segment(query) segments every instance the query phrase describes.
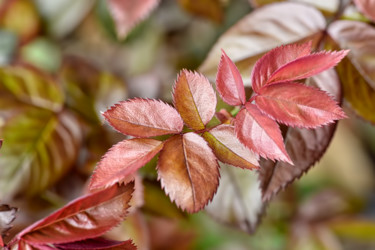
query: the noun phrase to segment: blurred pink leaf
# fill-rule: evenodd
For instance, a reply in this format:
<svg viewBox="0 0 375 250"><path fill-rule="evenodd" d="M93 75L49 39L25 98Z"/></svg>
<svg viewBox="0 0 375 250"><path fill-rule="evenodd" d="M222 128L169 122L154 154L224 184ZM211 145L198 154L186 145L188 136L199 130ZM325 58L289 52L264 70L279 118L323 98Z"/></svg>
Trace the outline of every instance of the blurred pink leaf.
<svg viewBox="0 0 375 250"><path fill-rule="evenodd" d="M373 21L375 22L375 0L354 0L354 2L358 9L362 12L369 18Z"/></svg>
<svg viewBox="0 0 375 250"><path fill-rule="evenodd" d="M141 0L143 1L135 0L108 0L108 6L114 20L116 27L117 34L120 39L124 38L138 23L146 18L152 11L152 10L156 8L159 3L159 0Z"/></svg>
<svg viewBox="0 0 375 250"><path fill-rule="evenodd" d="M237 137L243 144L256 153L264 157L274 160L276 159L292 163L284 145L282 134L277 123L259 110L255 105L248 102L242 110L237 115L235 121L235 129Z"/></svg>
<svg viewBox="0 0 375 250"><path fill-rule="evenodd" d="M255 98L256 104L260 110L274 119L289 126L293 126L309 128L313 128L331 123L340 119L346 118L345 114L341 108L327 93L316 88L305 86L299 83L291 82L282 83L267 85L259 90L259 94Z"/></svg>
<svg viewBox="0 0 375 250"><path fill-rule="evenodd" d="M158 165L158 177L164 190L177 205L178 207L191 213L200 211L213 197L217 189L219 182L219 167L215 156L205 140L197 134L191 132L183 135L176 135L166 141L163 149L160 153Z"/></svg>
<svg viewBox="0 0 375 250"><path fill-rule="evenodd" d="M173 94L174 105L180 114L186 125L195 130L200 130L204 129L206 124L210 121L215 113L216 105L217 101L216 94L207 78L199 73L186 70L182 70L179 75L174 85Z"/></svg>
<svg viewBox="0 0 375 250"><path fill-rule="evenodd" d="M95 169L90 181L90 185L89 186L91 190L99 189L101 188L110 186L117 182L121 182L128 177L136 173L137 170L142 167L154 157L163 147L163 142L156 140L144 138L136 138L134 139L125 140L113 146L102 158Z"/></svg>
<svg viewBox="0 0 375 250"><path fill-rule="evenodd" d="M138 137L148 137L155 136L178 133L182 131L183 126L183 122L177 111L172 107L166 104L161 101L148 99L140 99L136 98L118 103L113 106L105 112L103 114L106 119L112 127L113 127L118 131L126 135L130 135Z"/></svg>
<svg viewBox="0 0 375 250"><path fill-rule="evenodd" d="M225 102L233 106L238 105L245 104L246 100L244 85L240 73L235 65L223 50L217 73L216 82L217 90L224 101Z"/></svg>

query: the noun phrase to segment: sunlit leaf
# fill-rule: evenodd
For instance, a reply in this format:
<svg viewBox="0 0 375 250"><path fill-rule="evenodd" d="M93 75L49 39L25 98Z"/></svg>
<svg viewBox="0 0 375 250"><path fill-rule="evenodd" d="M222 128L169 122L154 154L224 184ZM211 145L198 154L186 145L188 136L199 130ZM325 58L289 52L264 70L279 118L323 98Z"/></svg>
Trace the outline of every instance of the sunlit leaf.
<svg viewBox="0 0 375 250"><path fill-rule="evenodd" d="M117 34L120 39L124 38L128 34L131 29L141 21L144 20L159 3L159 0L145 0L141 1L135 0L107 0L109 9L116 25Z"/></svg>
<svg viewBox="0 0 375 250"><path fill-rule="evenodd" d="M178 133L182 131L183 126L183 122L177 111L172 107L162 101L147 99L137 99L139 98L121 102L116 104L103 113L104 116L111 126L121 133L138 137L147 137Z"/></svg>
<svg viewBox="0 0 375 250"><path fill-rule="evenodd" d="M16 236L14 240L23 240L29 244L33 245L66 243L79 241L100 236L118 224L126 215L129 206L128 204L132 196L134 189L134 183L132 182L126 185L115 185L107 189L81 197L71 202L62 208L43 219L37 222L25 229Z"/></svg>
<svg viewBox="0 0 375 250"><path fill-rule="evenodd" d="M331 124L317 129L307 129L289 128L285 138L286 145L285 146L294 165L291 165L285 162L275 162L269 161L261 162L261 167L259 173L259 178L263 195L263 200L269 200L274 195L304 173L310 169L321 157L330 143L336 127L336 124ZM337 76L333 70L329 70L311 78L311 79L307 81L308 85L318 87L328 92L334 96L336 100L340 100L341 91L341 87Z"/></svg>
<svg viewBox="0 0 375 250"><path fill-rule="evenodd" d="M102 250L100 249L106 250L104 249L113 250L136 250L137 248L133 243L131 240L125 241L117 241L109 240L102 238L97 238L93 239L90 239L76 242L60 244L56 244L57 249L65 250L84 249L93 249Z"/></svg>
<svg viewBox="0 0 375 250"><path fill-rule="evenodd" d="M100 124L100 111L102 111L112 104L120 101L126 99L127 95L127 90L123 81L118 77L108 72L101 71L93 65L86 61L78 57L69 56L64 58L64 61L59 74L60 75L67 98L66 102L69 107L70 108L79 113L80 116L83 117L92 124L95 123Z"/></svg>
<svg viewBox="0 0 375 250"><path fill-rule="evenodd" d="M221 168L220 173L221 177L218 190L213 200L205 209L212 216L219 221L237 227L246 232L253 233L259 221L259 216L263 210L263 206L260 187L258 179L258 173L255 171L244 170L221 164Z"/></svg>
<svg viewBox="0 0 375 250"><path fill-rule="evenodd" d="M214 81L221 54L221 49L225 50L227 54L236 64L242 74L245 85L250 86L250 76L251 70L257 60L266 52L273 48L281 45L295 42L312 40L314 45L320 38L325 25L325 19L319 11L312 7L301 4L293 3L280 3L266 6L255 11L246 16L222 35L210 51L208 56L200 67L200 71L211 80Z"/></svg>
<svg viewBox="0 0 375 250"><path fill-rule="evenodd" d="M90 185L90 189L93 190L113 185L114 183L119 182L134 174L139 168L144 166L149 161L162 149L163 145L161 141L143 138L134 138L136 139L125 140L115 145L106 153L98 164L91 178Z"/></svg>
<svg viewBox="0 0 375 250"><path fill-rule="evenodd" d="M32 1L24 0L10 1L8 0L7 3L2 3L0 17L0 25L2 28L15 33L20 37L21 43L27 42L37 35L41 27L41 21L37 11ZM19 17L22 16L22 18Z"/></svg>
<svg viewBox="0 0 375 250"><path fill-rule="evenodd" d="M200 130L204 129L206 124L210 121L215 113L216 104L217 102L215 93L210 83L205 76L195 72L191 72L187 70L182 70L179 75L174 85L173 98L175 106L185 123L194 130Z"/></svg>
<svg viewBox="0 0 375 250"><path fill-rule="evenodd" d="M252 169L257 169L259 165L258 160L258 156L252 152L243 145L240 142L237 138L235 132L234 127L230 125L221 125L209 131L204 133L203 136L210 146L218 159L223 162L231 165L243 168Z"/></svg>
<svg viewBox="0 0 375 250"><path fill-rule="evenodd" d="M186 10L191 13L195 15L210 19L219 23L223 21L224 15L224 10L222 5L222 1L218 0L179 0L180 5Z"/></svg>
<svg viewBox="0 0 375 250"><path fill-rule="evenodd" d="M12 197L16 195L33 195L43 190L50 185L54 183L65 173L71 168L77 156L81 141L81 132L77 121L72 115L66 112L62 112L57 114L50 111L31 107L24 109L20 112L5 120L4 126L0 127L0 132L6 142L1 151L0 164L1 168L0 175L0 199Z"/></svg>
<svg viewBox="0 0 375 250"><path fill-rule="evenodd" d="M162 187L172 200L182 209L190 213L197 212L203 208L212 198L216 191L219 181L219 167L215 156L212 151L203 138L194 133L188 133L172 137L166 141L163 149L160 153L158 165L158 176L161 181Z"/></svg>
<svg viewBox="0 0 375 250"><path fill-rule="evenodd" d="M31 105L45 109L56 111L61 110L64 99L61 88L53 78L31 67L24 65L15 66L0 68L0 86L1 94L5 94L24 104Z"/></svg>
<svg viewBox="0 0 375 250"><path fill-rule="evenodd" d="M235 129L238 139L247 147L263 157L274 160L276 159L292 163L285 148L281 132L277 123L259 110L254 104L246 103L245 107L237 115L235 121Z"/></svg>
<svg viewBox="0 0 375 250"><path fill-rule="evenodd" d="M373 21L375 22L375 1L373 0L354 0L354 2L358 9L362 12L369 18Z"/></svg>
<svg viewBox="0 0 375 250"><path fill-rule="evenodd" d="M267 84L272 74L281 67L292 61L304 56L311 54L311 50L312 42L302 44L294 44L282 46L273 49L267 53L261 58L255 64L251 75L252 87L255 92L258 92L260 88Z"/></svg>
<svg viewBox="0 0 375 250"><path fill-rule="evenodd" d="M259 94L255 98L256 104L260 110L274 119L289 126L312 128L328 124L340 119L346 118L346 115L333 99L325 92L318 89L303 85L299 83L287 82L284 83L274 84L266 86L259 90Z"/></svg>
<svg viewBox="0 0 375 250"><path fill-rule="evenodd" d="M224 101L230 105L234 106L237 105L245 104L246 100L245 91L241 75L234 63L231 60L225 53L226 52L222 51L222 56L218 68L216 79L216 84L217 90Z"/></svg>

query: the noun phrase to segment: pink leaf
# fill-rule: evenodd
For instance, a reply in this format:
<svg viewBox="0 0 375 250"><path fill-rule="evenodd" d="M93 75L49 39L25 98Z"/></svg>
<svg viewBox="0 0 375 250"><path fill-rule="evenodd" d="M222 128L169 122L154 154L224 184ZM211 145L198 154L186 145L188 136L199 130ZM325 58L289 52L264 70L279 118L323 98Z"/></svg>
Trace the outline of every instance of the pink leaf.
<svg viewBox="0 0 375 250"><path fill-rule="evenodd" d="M200 74L195 72L191 72L187 70L182 70L177 79L174 86L173 98L176 109L177 109L186 125L195 130L200 130L204 129L206 124L211 120L215 112L217 100L216 99L216 94L207 78Z"/></svg>
<svg viewBox="0 0 375 250"><path fill-rule="evenodd" d="M219 182L219 170L217 160L211 149L203 138L194 133L190 132L183 135L177 135L166 141L163 149L160 153L158 165L158 177L161 181L162 186L171 199L181 208L190 213L197 212L203 208L213 197L217 189Z"/></svg>
<svg viewBox="0 0 375 250"><path fill-rule="evenodd" d="M119 38L124 38L133 27L141 21L145 19L150 13L158 4L160 0L141 0L143 1L135 0L108 0L108 6L114 20L116 26L116 30Z"/></svg>
<svg viewBox="0 0 375 250"><path fill-rule="evenodd" d="M333 122L346 117L346 115L333 99L325 92L316 88L306 86L298 83L288 82L282 83L268 85L260 89L259 94L255 98L256 104L261 111L273 118L273 119L290 126L313 128Z"/></svg>
<svg viewBox="0 0 375 250"><path fill-rule="evenodd" d="M157 140L142 138L134 138L136 139L125 140L115 145L106 153L98 164L92 176L89 187L92 190L110 186L117 182L119 182L132 175L140 168L144 166L149 161L163 148L163 142Z"/></svg>
<svg viewBox="0 0 375 250"><path fill-rule="evenodd" d="M218 91L221 97L224 101L230 105L234 106L238 105L245 104L246 99L243 81L239 71L235 64L232 61L226 54L222 49L222 54L218 69L216 80L217 91Z"/></svg>
<svg viewBox="0 0 375 250"><path fill-rule="evenodd" d="M115 185L107 189L78 198L45 218L33 224L18 234L12 241L24 241L32 245L40 245L65 243L79 241L90 238L94 238L100 236L115 226L124 219L129 207L128 204L132 196L134 189L134 181L126 185Z"/></svg>
<svg viewBox="0 0 375 250"><path fill-rule="evenodd" d="M139 137L148 137L155 136L178 133L182 131L183 126L183 122L177 111L172 107L158 100L140 99L139 98L121 102L113 106L103 114L106 119L110 124L110 125L123 134Z"/></svg>
<svg viewBox="0 0 375 250"><path fill-rule="evenodd" d="M354 0L354 2L358 9L362 12L369 18L373 21L375 22L375 0Z"/></svg>
<svg viewBox="0 0 375 250"><path fill-rule="evenodd" d="M245 107L237 115L235 121L235 128L236 134L241 143L242 143L250 149L261 156L275 160L275 159L285 161L292 164L284 145L282 135L277 123L261 112L254 104L246 103Z"/></svg>
<svg viewBox="0 0 375 250"><path fill-rule="evenodd" d="M267 84L286 81L292 81L307 78L322 72L331 68L338 64L347 54L350 51L346 50L337 51L329 52L325 51L316 53L299 58L286 64L275 71L270 77L267 81Z"/></svg>
<svg viewBox="0 0 375 250"><path fill-rule="evenodd" d="M257 93L262 86L266 85L271 75L278 69L288 63L299 58L311 54L311 42L302 44L292 44L278 47L273 49L267 53L261 58L257 61L253 69L251 77L252 85L254 91Z"/></svg>

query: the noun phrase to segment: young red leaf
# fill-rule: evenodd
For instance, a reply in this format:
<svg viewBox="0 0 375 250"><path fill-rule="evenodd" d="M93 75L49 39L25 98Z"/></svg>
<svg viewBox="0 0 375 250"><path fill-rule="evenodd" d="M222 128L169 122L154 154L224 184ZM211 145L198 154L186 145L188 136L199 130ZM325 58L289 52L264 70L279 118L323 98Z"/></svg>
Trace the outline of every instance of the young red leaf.
<svg viewBox="0 0 375 250"><path fill-rule="evenodd" d="M273 119L290 126L294 126L312 128L327 124L346 117L346 115L333 99L325 92L316 88L306 86L298 83L288 82L269 85L263 87L255 98L256 104L261 111L273 118Z"/></svg>
<svg viewBox="0 0 375 250"><path fill-rule="evenodd" d="M210 146L218 159L222 162L235 166L248 169L259 169L258 157L252 152L243 145L237 138L235 132L234 127L230 125L221 125L214 128L209 131L204 133L203 136Z"/></svg>
<svg viewBox="0 0 375 250"><path fill-rule="evenodd" d="M267 84L269 79L274 72L281 67L292 61L297 60L295 59L311 54L311 42L301 44L291 44L283 46L278 47L271 50L258 60L254 66L251 77L252 87L255 92L258 92L260 88Z"/></svg>
<svg viewBox="0 0 375 250"><path fill-rule="evenodd" d="M307 78L322 72L331 68L338 64L347 54L350 51L346 50L339 51L335 51L331 52L325 51L316 53L299 58L284 65L274 72L268 80L267 83L268 84L287 81L292 81Z"/></svg>
<svg viewBox="0 0 375 250"><path fill-rule="evenodd" d="M245 107L237 115L235 121L235 128L236 134L240 142L256 153L266 158L276 160L274 159L285 161L292 164L292 162L285 148L282 135L277 123L273 120L261 112L254 104L246 103Z"/></svg>
<svg viewBox="0 0 375 250"><path fill-rule="evenodd" d="M218 69L216 80L217 91L218 91L223 101L233 106L245 104L246 100L245 92L241 74L236 66L222 49L222 54Z"/></svg>
<svg viewBox="0 0 375 250"><path fill-rule="evenodd" d="M187 70L182 70L177 79L174 86L173 96L174 104L181 116L184 122L190 127L195 130L200 130L204 129L206 124L211 120L215 112L216 106L216 94L207 78L200 74L195 72L191 72Z"/></svg>
<svg viewBox="0 0 375 250"><path fill-rule="evenodd" d="M203 138L194 133L190 132L183 135L177 135L166 141L163 149L160 153L158 165L158 176L165 191L178 206L190 213L197 212L203 208L212 198L217 189L219 182L219 170L216 158L211 149Z"/></svg>
<svg viewBox="0 0 375 250"><path fill-rule="evenodd" d="M159 0L141 0L143 1L135 0L108 0L108 6L114 20L116 27L117 34L119 38L124 38L133 27L148 16L153 9L159 4Z"/></svg>
<svg viewBox="0 0 375 250"><path fill-rule="evenodd" d="M21 232L12 241L18 241L22 240L32 245L56 244L63 243L73 242L100 236L115 226L124 219L129 207L128 204L132 196L134 189L134 181L126 185L115 185L107 189L78 198L50 215L42 220L38 221Z"/></svg>
<svg viewBox="0 0 375 250"><path fill-rule="evenodd" d="M60 244L56 244L57 249L66 250L82 249L99 250L136 250L137 248L133 243L131 240L123 241L117 241L109 240L102 238L94 238L96 239L91 239L80 241L69 243Z"/></svg>
<svg viewBox="0 0 375 250"><path fill-rule="evenodd" d="M182 131L183 126L183 122L177 111L172 107L158 100L142 99L136 99L127 100L114 105L103 114L110 125L123 134L130 135L137 137L148 137L155 136L178 133Z"/></svg>
<svg viewBox="0 0 375 250"><path fill-rule="evenodd" d="M144 138L134 138L136 139L125 140L115 145L106 153L98 164L92 176L89 186L90 190L98 189L110 186L117 182L120 182L129 176L135 173L138 169L142 167L156 155L163 147L163 142L156 140Z"/></svg>

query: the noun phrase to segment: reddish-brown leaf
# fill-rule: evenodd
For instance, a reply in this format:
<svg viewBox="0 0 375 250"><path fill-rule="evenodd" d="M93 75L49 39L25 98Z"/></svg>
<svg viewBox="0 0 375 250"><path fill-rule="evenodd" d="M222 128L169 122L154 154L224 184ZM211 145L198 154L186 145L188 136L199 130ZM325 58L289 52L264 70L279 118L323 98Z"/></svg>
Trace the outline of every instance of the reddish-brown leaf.
<svg viewBox="0 0 375 250"><path fill-rule="evenodd" d="M174 104L181 116L184 122L190 127L195 130L200 130L204 129L206 124L211 120L215 112L216 104L216 94L207 78L196 72L191 72L187 70L182 70L177 79L174 86L173 96Z"/></svg>
<svg viewBox="0 0 375 250"><path fill-rule="evenodd" d="M121 182L126 178L134 174L138 169L142 167L156 155L163 147L163 142L157 140L144 138L134 138L136 139L125 140L115 145L106 153L98 164L91 178L90 185L89 184L90 190L98 189L110 186L117 182Z"/></svg>
<svg viewBox="0 0 375 250"><path fill-rule="evenodd" d="M288 82L264 86L264 87L259 90L259 94L255 98L256 104L261 111L276 120L289 126L312 128L327 124L346 117L345 113L343 111L331 97L325 92L316 88L310 87L298 83Z"/></svg>
<svg viewBox="0 0 375 250"><path fill-rule="evenodd" d="M373 21L375 22L375 0L354 0L354 2L358 9L362 12L369 18Z"/></svg>
<svg viewBox="0 0 375 250"><path fill-rule="evenodd" d="M311 54L311 47L312 43L308 42L300 45L298 44L292 44L278 47L271 50L258 60L254 66L251 77L252 87L255 92L258 92L260 88L267 84L269 79L274 72L281 67L290 62L299 58Z"/></svg>
<svg viewBox="0 0 375 250"><path fill-rule="evenodd" d="M254 104L246 103L245 107L237 115L235 121L235 129L237 137L243 144L256 153L266 158L274 160L280 160L292 163L285 148L281 132L277 123L261 112Z"/></svg>
<svg viewBox="0 0 375 250"><path fill-rule="evenodd" d="M160 0L141 0L143 1L135 0L108 0L108 6L114 20L116 27L117 34L119 38L124 38L132 28L136 25L141 21L145 19L158 4Z"/></svg>
<svg viewBox="0 0 375 250"><path fill-rule="evenodd" d="M60 244L56 244L57 249L68 250L81 249L102 250L136 250L137 248L133 243L131 240L123 241L117 241L109 240L102 238L94 238L96 239L91 239L80 241L70 243Z"/></svg>
<svg viewBox="0 0 375 250"><path fill-rule="evenodd" d="M336 51L330 52L326 51L315 53L310 55L304 56L292 61L276 70L270 77L267 82L267 84L286 81L292 81L307 78L320 73L333 67L339 63L347 54L350 51L346 50Z"/></svg>
<svg viewBox="0 0 375 250"><path fill-rule="evenodd" d="M0 149L2 147L3 141L4 140L0 139Z"/></svg>
<svg viewBox="0 0 375 250"><path fill-rule="evenodd" d="M203 138L194 133L190 132L183 135L177 135L166 141L163 149L160 153L158 165L158 176L165 191L178 206L189 213L197 212L203 208L213 197L217 189L219 182L219 170L216 158L211 149Z"/></svg>
<svg viewBox="0 0 375 250"><path fill-rule="evenodd" d="M204 133L203 136L210 146L218 159L223 162L231 165L243 168L250 169L258 169L259 164L258 161L258 156L252 152L242 144L240 142L236 136L235 131L233 126L229 125L221 125L214 128L209 131Z"/></svg>
<svg viewBox="0 0 375 250"><path fill-rule="evenodd" d="M146 99L140 99L136 98L116 104L102 114L110 124L113 127L118 131L124 134L139 137L148 137L155 136L178 133L182 131L183 126L183 122L177 111L172 107L162 102L162 101Z"/></svg>
<svg viewBox="0 0 375 250"><path fill-rule="evenodd" d="M222 49L222 54L218 69L216 80L217 91L218 91L222 99L228 104L233 106L238 105L245 104L246 99L243 81L239 71L235 64L232 61L226 54Z"/></svg>
<svg viewBox="0 0 375 250"><path fill-rule="evenodd" d="M263 195L263 200L266 201L270 200L274 195L308 170L316 162L320 159L330 142L334 133L337 123L314 129L309 129L289 128L285 138L286 148L294 164L293 166L285 162L277 162L267 161L261 162L261 167L259 173L259 178ZM341 86L337 76L333 70L329 70L311 78L307 81L308 85L321 88L333 95L336 99L340 99L341 91Z"/></svg>
<svg viewBox="0 0 375 250"><path fill-rule="evenodd" d="M216 118L223 124L231 124L232 120L233 122L234 117L225 109L221 109L220 111L215 113Z"/></svg>
<svg viewBox="0 0 375 250"><path fill-rule="evenodd" d="M120 185L116 184L110 188L78 198L50 215L42 220L38 221L21 232L14 238L14 242L22 240L32 245L55 244L79 241L90 238L94 238L100 236L118 224L125 216L129 207L128 204L132 196L134 189L134 181L126 185Z"/></svg>

